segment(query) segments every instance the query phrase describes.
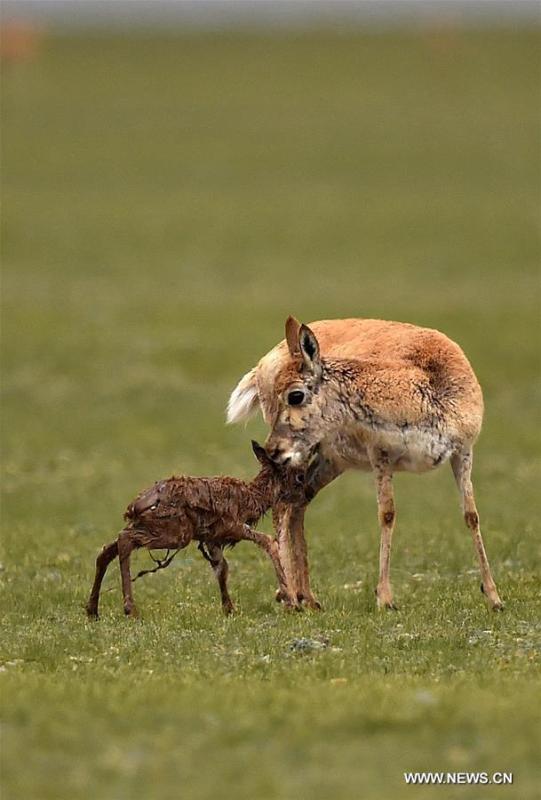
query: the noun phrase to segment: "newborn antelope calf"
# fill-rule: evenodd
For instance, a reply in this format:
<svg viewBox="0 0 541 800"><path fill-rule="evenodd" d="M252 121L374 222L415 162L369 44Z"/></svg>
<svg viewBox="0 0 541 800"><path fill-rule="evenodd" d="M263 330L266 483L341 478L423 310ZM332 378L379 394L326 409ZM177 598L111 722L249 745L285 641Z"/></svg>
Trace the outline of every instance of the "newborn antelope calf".
<svg viewBox="0 0 541 800"><path fill-rule="evenodd" d="M224 546L232 546L242 540L252 541L264 550L271 559L278 579L280 596L292 607L298 607L298 601L288 585L278 554L278 544L271 537L251 529L268 509L279 502L292 502L304 493L304 473L275 465L260 445L252 441L252 448L261 466L259 474L249 483L229 477L198 478L185 476L175 477L161 481L139 494L126 510L124 517L127 523L115 541L103 547L97 558L95 579L86 608L88 617L97 619L100 589L108 566L115 557L119 557L125 615L137 616L132 594L130 567L130 554L137 548L178 550L184 548L193 540L200 542L198 548L211 565L218 581L224 613L230 613L234 608L227 589L228 565L223 553Z"/></svg>

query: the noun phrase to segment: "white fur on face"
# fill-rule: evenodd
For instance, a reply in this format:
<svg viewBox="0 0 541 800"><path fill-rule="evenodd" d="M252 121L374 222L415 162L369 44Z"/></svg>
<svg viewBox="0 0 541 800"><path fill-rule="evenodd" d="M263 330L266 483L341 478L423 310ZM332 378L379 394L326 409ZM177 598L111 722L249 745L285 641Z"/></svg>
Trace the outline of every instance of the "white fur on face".
<svg viewBox="0 0 541 800"><path fill-rule="evenodd" d="M289 459L288 464L293 467L298 467L302 466L305 460L302 453L296 450L291 450L283 452L283 460Z"/></svg>

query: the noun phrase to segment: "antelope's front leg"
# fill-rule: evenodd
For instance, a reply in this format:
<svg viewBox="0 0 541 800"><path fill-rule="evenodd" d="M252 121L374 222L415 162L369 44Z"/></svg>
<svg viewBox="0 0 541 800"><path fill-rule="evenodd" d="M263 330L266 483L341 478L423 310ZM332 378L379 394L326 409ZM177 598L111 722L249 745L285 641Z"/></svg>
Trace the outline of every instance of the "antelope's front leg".
<svg viewBox="0 0 541 800"><path fill-rule="evenodd" d="M301 601L309 608L317 610L321 610L321 605L311 590L308 557L308 552L304 527L305 507L293 507L290 519L290 534L292 541L292 547L295 561L297 589L297 599Z"/></svg>
<svg viewBox="0 0 541 800"><path fill-rule="evenodd" d="M390 581L390 564L392 537L395 520L395 514L394 497L392 481L392 473L385 453L381 452L373 457L373 466L376 482L378 510L380 529L379 576L376 592L378 608L387 608L396 610L393 600L393 594Z"/></svg>
<svg viewBox="0 0 541 800"><path fill-rule="evenodd" d="M322 608L311 590L310 584L307 551L304 529L305 506L282 504L274 508L273 519L280 559L284 569L288 586L298 601L302 601L309 607L319 609ZM283 593L279 592L276 600L283 600Z"/></svg>
<svg viewBox="0 0 541 800"><path fill-rule="evenodd" d="M299 590L295 556L290 538L291 520L292 509L290 505L284 504L280 504L273 509L273 523L275 531L275 540L281 565L284 575L284 583L287 588L286 590L279 588L276 599L280 601L284 600L288 595L297 597Z"/></svg>
<svg viewBox="0 0 541 800"><path fill-rule="evenodd" d="M305 505L298 507L293 507L289 520L289 530L292 541L292 547L295 560L297 596L309 608L321 610L321 605L311 590L307 548L304 526L304 519L307 505L321 490L341 474L341 468L325 457L320 456L309 466L305 488Z"/></svg>
<svg viewBox="0 0 541 800"><path fill-rule="evenodd" d="M279 586L279 591L283 600L287 606L296 609L300 608L296 593L292 591L288 583L286 573L281 562L279 546L277 541L266 535L252 529L247 525L242 526L241 538L255 543L264 550L272 561L275 571Z"/></svg>

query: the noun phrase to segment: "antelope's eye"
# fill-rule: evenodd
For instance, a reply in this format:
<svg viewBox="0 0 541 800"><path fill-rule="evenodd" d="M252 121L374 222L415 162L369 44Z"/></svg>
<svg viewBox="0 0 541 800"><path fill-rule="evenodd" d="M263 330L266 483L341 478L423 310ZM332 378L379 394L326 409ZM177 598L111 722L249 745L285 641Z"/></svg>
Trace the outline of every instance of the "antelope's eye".
<svg viewBox="0 0 541 800"><path fill-rule="evenodd" d="M294 406L302 404L305 398L305 393L301 390L296 390L289 392L287 399L288 400L288 404Z"/></svg>

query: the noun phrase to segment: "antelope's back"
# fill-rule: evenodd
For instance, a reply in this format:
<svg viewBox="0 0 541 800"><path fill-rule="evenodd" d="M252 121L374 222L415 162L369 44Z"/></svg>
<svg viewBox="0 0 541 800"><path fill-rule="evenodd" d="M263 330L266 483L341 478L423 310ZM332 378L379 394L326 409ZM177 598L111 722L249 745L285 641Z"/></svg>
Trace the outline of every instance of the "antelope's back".
<svg viewBox="0 0 541 800"><path fill-rule="evenodd" d="M339 320L323 320L314 322L309 325L318 340L322 358L364 360L372 363L380 361L391 369L412 368L412 374L420 369L432 380L436 376L442 399L449 401L464 428L464 435L474 440L480 431L483 413L483 402L481 389L469 361L460 347L440 331L400 322L355 318ZM257 396L265 421L272 424L276 378L292 361L284 339L262 358L253 372Z"/></svg>

